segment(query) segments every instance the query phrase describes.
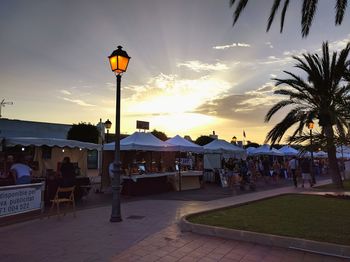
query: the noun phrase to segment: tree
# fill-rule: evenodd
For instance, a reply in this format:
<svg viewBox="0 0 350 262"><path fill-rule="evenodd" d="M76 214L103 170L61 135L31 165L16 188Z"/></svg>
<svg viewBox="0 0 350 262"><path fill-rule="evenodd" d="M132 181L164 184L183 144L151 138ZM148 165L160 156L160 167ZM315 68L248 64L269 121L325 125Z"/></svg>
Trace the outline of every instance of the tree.
<svg viewBox="0 0 350 262"><path fill-rule="evenodd" d="M267 133L266 142L271 140L272 144L280 141L288 129L296 124L296 128L290 139L291 142L297 134L302 135L303 130L310 120L317 119L326 143L330 167L330 173L334 184L340 188L342 187L342 182L336 158L335 135L335 131L339 134L343 134L348 124L349 116L346 112L349 107L350 95L349 79L349 72L348 67L350 63L347 59L350 49L350 43L340 52L338 57L337 52L333 52L331 59L329 54L328 43L323 43L322 52L322 58L315 54L303 54L302 58L298 57L293 57L297 62L294 67L301 69L307 76L307 80L290 72L284 71L290 78L284 79L274 79L276 82L276 86L285 85L288 87L278 89L273 93L288 97L276 104L269 110L265 117L265 122L268 122L275 113L281 109L288 106L292 108L284 118Z"/></svg>
<svg viewBox="0 0 350 262"><path fill-rule="evenodd" d="M166 141L168 138L166 134L164 132L156 130L155 128L151 133L156 137L161 140L164 141Z"/></svg>
<svg viewBox="0 0 350 262"><path fill-rule="evenodd" d="M246 148L251 147L258 148L260 145L257 143L249 141L247 141L247 144L243 147Z"/></svg>
<svg viewBox="0 0 350 262"><path fill-rule="evenodd" d="M309 32L318 4L318 0L303 0L302 9L301 28L302 36L305 37L309 34ZM335 0L335 13L336 11L335 20L335 25L341 25L347 5L347 0ZM245 8L249 0L240 0L239 2L235 0L230 0L230 6L232 7L237 2L236 8L234 12L234 20L233 25L235 25L240 15ZM283 0L274 0L268 20L267 25L267 30L268 32L274 20L276 13L278 10L282 1ZM285 15L289 5L290 0L284 0L283 8L281 12L280 31L282 34L284 23Z"/></svg>
<svg viewBox="0 0 350 262"><path fill-rule="evenodd" d="M92 123L86 123L82 122L78 124L73 124L71 128L69 130L67 134L67 139L74 140L76 140L84 142L98 143L99 132L97 127L91 124Z"/></svg>
<svg viewBox="0 0 350 262"><path fill-rule="evenodd" d="M208 136L203 135L199 137L198 137L195 142L197 144L201 146L203 146L213 141L214 140L213 138Z"/></svg>

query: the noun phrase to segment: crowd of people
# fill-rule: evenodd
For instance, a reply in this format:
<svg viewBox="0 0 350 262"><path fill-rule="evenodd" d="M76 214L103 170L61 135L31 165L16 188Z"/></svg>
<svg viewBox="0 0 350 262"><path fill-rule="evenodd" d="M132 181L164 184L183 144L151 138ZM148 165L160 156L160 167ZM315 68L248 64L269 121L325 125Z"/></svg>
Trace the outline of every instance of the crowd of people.
<svg viewBox="0 0 350 262"><path fill-rule="evenodd" d="M278 157L261 156L257 157L249 157L245 160L241 160L232 158L224 159L222 161L222 168L227 178L228 186L232 188L238 184L242 185L243 184L255 185L255 181L260 177L267 183L276 183L281 179L286 179L293 180L294 187L298 187L298 181L301 180L301 187L304 187L307 182L311 188L315 183L315 176L327 173L328 164L326 160L316 160L312 162L308 157L299 159L295 156L290 158Z"/></svg>

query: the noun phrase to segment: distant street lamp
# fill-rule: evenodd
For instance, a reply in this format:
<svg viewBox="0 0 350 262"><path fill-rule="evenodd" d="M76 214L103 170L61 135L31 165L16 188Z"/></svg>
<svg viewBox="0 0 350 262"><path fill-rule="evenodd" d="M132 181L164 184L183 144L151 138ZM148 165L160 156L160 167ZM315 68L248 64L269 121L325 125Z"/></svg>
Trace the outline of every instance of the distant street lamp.
<svg viewBox="0 0 350 262"><path fill-rule="evenodd" d="M314 166L313 149L313 140L312 131L314 127L314 123L310 118L310 120L307 124L308 127L310 132L310 144L311 160L311 171L312 183L315 184L316 184L316 181L314 171Z"/></svg>
<svg viewBox="0 0 350 262"><path fill-rule="evenodd" d="M123 51L121 46L119 46L112 53L108 58L110 63L111 69L116 75L116 110L115 133L115 155L113 165L112 193L112 213L110 218L110 222L122 222L120 203L120 172L121 168L120 153L120 119L121 89L121 76L127 69L130 58L124 49Z"/></svg>
<svg viewBox="0 0 350 262"><path fill-rule="evenodd" d="M232 144L236 144L237 140L236 136L233 136L231 142Z"/></svg>
<svg viewBox="0 0 350 262"><path fill-rule="evenodd" d="M109 131L110 127L111 129L112 123L108 118L107 121L105 121L104 125L107 130L106 143L108 143Z"/></svg>

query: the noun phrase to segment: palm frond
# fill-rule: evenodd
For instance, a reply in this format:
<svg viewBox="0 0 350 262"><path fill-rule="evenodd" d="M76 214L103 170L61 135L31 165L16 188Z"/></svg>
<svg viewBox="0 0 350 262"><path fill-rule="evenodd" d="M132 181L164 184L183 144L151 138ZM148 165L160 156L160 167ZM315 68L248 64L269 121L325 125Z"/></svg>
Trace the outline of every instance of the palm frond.
<svg viewBox="0 0 350 262"><path fill-rule="evenodd" d="M336 3L335 10L336 8L336 16L335 23L336 25L340 25L342 23L345 11L346 11L347 4L347 0L337 0Z"/></svg>
<svg viewBox="0 0 350 262"><path fill-rule="evenodd" d="M304 0L302 10L302 18L301 22L302 30L302 37L305 37L309 34L309 30L312 24L312 23L315 13L318 1L319 0Z"/></svg>
<svg viewBox="0 0 350 262"><path fill-rule="evenodd" d="M296 123L298 123L304 114L305 114L302 110L301 112L299 107L293 109L287 114L283 120L279 122L276 126L269 131L266 137L265 141L266 143L270 141L271 141L271 144L275 144L276 142L280 142L282 138L288 129Z"/></svg>
<svg viewBox="0 0 350 262"><path fill-rule="evenodd" d="M276 112L285 107L294 103L292 100L285 100L281 101L274 105L268 112L265 117L265 122L269 122L271 118Z"/></svg>
<svg viewBox="0 0 350 262"><path fill-rule="evenodd" d="M235 4L236 0L230 0L230 7L231 7Z"/></svg>
<svg viewBox="0 0 350 262"><path fill-rule="evenodd" d="M282 10L281 17L280 28L280 32L281 34L283 30L285 17L287 9L289 4L289 0L286 0L284 4L284 6Z"/></svg>
<svg viewBox="0 0 350 262"><path fill-rule="evenodd" d="M268 23L266 31L268 32L274 19L276 12L277 11L280 4L281 0L275 0L272 7L268 21Z"/></svg>
<svg viewBox="0 0 350 262"><path fill-rule="evenodd" d="M240 0L240 2L238 4L234 13L234 17L233 26L234 26L238 19L240 15L246 6L248 2L248 0ZM230 0L233 2L233 5L235 1Z"/></svg>

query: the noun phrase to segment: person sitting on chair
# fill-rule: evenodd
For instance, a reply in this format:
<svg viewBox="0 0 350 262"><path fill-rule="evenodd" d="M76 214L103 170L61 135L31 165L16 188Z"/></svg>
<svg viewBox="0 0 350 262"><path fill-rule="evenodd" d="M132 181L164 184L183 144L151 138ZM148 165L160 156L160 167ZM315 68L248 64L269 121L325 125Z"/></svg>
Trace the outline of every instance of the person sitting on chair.
<svg viewBox="0 0 350 262"><path fill-rule="evenodd" d="M12 165L10 169L11 173L13 176L15 184L19 185L20 184L27 184L31 183L32 170L29 166L24 163L24 156L20 155L19 155L16 163Z"/></svg>
<svg viewBox="0 0 350 262"><path fill-rule="evenodd" d="M60 185L62 187L71 187L75 185L76 183L75 174L75 170L74 165L70 162L70 158L68 157L64 157L60 169L60 174L62 178Z"/></svg>

